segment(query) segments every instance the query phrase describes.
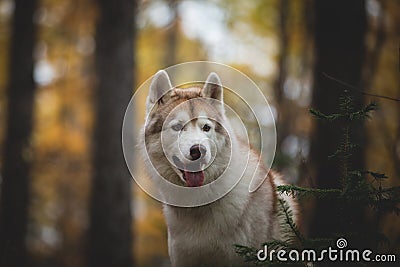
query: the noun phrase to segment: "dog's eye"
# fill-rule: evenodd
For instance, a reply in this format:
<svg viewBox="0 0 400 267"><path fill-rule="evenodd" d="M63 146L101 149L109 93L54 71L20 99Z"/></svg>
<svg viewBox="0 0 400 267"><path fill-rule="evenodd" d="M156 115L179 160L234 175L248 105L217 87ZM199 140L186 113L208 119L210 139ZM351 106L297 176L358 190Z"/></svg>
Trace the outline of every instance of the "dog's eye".
<svg viewBox="0 0 400 267"><path fill-rule="evenodd" d="M174 131L178 131L182 130L183 126L181 123L176 123L178 124L174 124L172 127L172 128Z"/></svg>
<svg viewBox="0 0 400 267"><path fill-rule="evenodd" d="M205 124L202 128L203 131L206 132L210 131L211 127L207 124Z"/></svg>

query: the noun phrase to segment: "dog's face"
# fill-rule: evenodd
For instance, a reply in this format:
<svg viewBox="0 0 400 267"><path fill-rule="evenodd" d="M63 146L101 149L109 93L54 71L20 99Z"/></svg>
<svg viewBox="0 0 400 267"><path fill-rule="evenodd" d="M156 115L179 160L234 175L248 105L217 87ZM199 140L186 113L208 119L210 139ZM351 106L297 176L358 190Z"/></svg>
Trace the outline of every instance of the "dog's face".
<svg viewBox="0 0 400 267"><path fill-rule="evenodd" d="M223 90L219 77L214 73L210 74L203 88L199 87L183 88L172 88L171 84L166 72L162 71L156 74L151 84L146 108L145 141L146 147L151 163L164 178L178 185L194 187L201 186L216 180L228 163L230 158L230 140L226 126L227 122L223 103Z"/></svg>

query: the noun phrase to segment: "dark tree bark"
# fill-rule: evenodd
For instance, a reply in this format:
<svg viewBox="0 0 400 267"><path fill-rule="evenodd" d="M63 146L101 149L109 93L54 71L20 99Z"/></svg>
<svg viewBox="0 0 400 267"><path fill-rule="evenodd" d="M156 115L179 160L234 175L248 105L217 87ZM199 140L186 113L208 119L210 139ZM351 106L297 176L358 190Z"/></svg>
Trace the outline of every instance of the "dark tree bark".
<svg viewBox="0 0 400 267"><path fill-rule="evenodd" d="M98 0L99 11L99 20L97 26L96 39L95 65L97 81L95 96L95 121L93 141L93 176L90 209L89 248L89 263L91 267L127 266L132 267L132 235L131 228L132 224L131 211L131 179L123 157L121 142L121 131L124 112L133 91L134 71L134 41L136 0Z"/></svg>
<svg viewBox="0 0 400 267"><path fill-rule="evenodd" d="M27 265L27 254L25 242L27 228L30 170L30 138L32 130L34 94L36 87L33 78L33 70L34 66L33 51L36 35L36 26L33 22L33 17L37 4L37 0L16 0L12 27L12 34L10 48L8 91L8 100L7 117L2 185L1 199L0 266L22 267Z"/></svg>
<svg viewBox="0 0 400 267"><path fill-rule="evenodd" d="M283 0L278 2L279 4L279 21L278 25L279 31L279 43L280 51L278 59L278 74L277 78L275 82L275 92L276 98L278 103L281 103L284 96L283 88L286 77L287 63L287 58L289 43L289 36L287 28L288 17L290 9L288 0Z"/></svg>
<svg viewBox="0 0 400 267"><path fill-rule="evenodd" d="M280 53L278 59L278 75L274 85L276 102L279 110L278 114L279 116L277 122L277 152L282 155L282 143L288 135L290 131L290 125L292 124L287 118L288 113L286 109L289 104L287 100L284 95L284 84L287 77L287 57L289 45L289 39L287 25L288 17L290 9L288 0L282 0L278 2L279 4L279 41Z"/></svg>
<svg viewBox="0 0 400 267"><path fill-rule="evenodd" d="M314 76L313 107L325 113L337 113L339 109L339 98L343 91L343 87L325 77L324 72L336 78L357 86L361 86L361 76L365 50L366 14L364 0L345 1L347 0L329 1L316 0L314 5L315 19L314 31L315 35L315 46L316 50ZM343 137L340 126L317 121L311 147L311 159L315 166L316 185L320 188L340 188L341 171L338 160L328 159L336 150ZM313 222L310 229L312 235L323 236L341 231L351 231L361 226L363 217L362 210L350 210L340 205L334 206L331 202L318 200ZM364 154L363 149L359 149L352 154L352 169L364 169ZM363 125L359 124L353 130L353 142L359 144L361 148L364 146ZM355 94L350 91L353 96L355 109L359 107L364 103L361 94ZM350 219L344 229L341 223L346 216ZM338 218L338 214L344 214L343 218Z"/></svg>

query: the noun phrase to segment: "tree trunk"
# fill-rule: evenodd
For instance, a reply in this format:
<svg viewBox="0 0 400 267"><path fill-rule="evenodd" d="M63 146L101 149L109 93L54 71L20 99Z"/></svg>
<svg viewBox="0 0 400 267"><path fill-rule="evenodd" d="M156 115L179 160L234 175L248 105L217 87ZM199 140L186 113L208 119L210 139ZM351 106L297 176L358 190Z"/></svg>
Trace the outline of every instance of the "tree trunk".
<svg viewBox="0 0 400 267"><path fill-rule="evenodd" d="M33 17L37 4L37 0L16 0L12 27L12 34L10 46L10 56L9 67L7 120L5 138L5 150L3 170L1 199L0 266L22 267L27 265L27 254L25 242L27 228L31 151L30 150L30 138L32 130L34 94L36 87L33 78L33 70L34 66L33 51L36 35L36 26L33 22Z"/></svg>
<svg viewBox="0 0 400 267"><path fill-rule="evenodd" d="M287 57L289 45L289 39L287 27L288 16L290 11L289 4L288 0L280 0L279 3L279 43L280 51L278 59L278 75L274 85L276 102L279 110L278 114L277 127L277 153L282 156L282 143L290 132L290 126L292 123L288 119L288 114L287 109L289 105L288 101L285 97L284 92L284 84L287 77Z"/></svg>
<svg viewBox="0 0 400 267"><path fill-rule="evenodd" d="M99 10L99 20L97 25L96 38L95 67L97 80L95 95L95 120L93 142L93 172L92 191L90 207L89 249L89 265L93 267L126 266L132 267L132 235L131 228L132 224L131 207L131 179L123 157L121 141L121 131L124 112L133 91L134 71L134 41L136 0L98 0Z"/></svg>
<svg viewBox="0 0 400 267"><path fill-rule="evenodd" d="M177 63L176 60L176 52L179 30L179 21L178 6L179 2L176 0L168 0L167 3L169 8L169 12L171 12L172 16L170 24L168 25L166 35L167 33L166 40L165 58L164 60L165 64L165 68L173 65Z"/></svg>
<svg viewBox="0 0 400 267"><path fill-rule="evenodd" d="M336 78L357 86L361 86L361 76L365 50L366 14L364 0L345 1L347 0L329 1L316 0L314 5L315 17L315 36L316 60L314 72L314 80L313 103L314 108L324 113L337 113L339 109L339 98L344 88L337 83L326 78L323 74L324 72ZM342 130L338 125L317 121L311 147L311 158L315 168L316 185L320 188L340 188L341 169L340 171L338 159L328 159L328 155L333 155L343 138ZM344 230L350 231L360 226L363 215L361 210L354 210L350 217L354 219L347 222L347 229L343 229L340 223L344 218L339 218L338 214L343 214L344 207L340 205L333 206L332 202L318 200L314 218L310 228L312 235L323 236ZM364 153L362 148L364 143L363 130L363 124L358 124L353 130L353 142L358 144L361 148L355 151L352 156L352 169L364 169ZM355 108L359 108L363 103L362 94L355 94L350 91L353 96ZM345 217L350 214L345 212ZM355 219L358 215L359 220Z"/></svg>

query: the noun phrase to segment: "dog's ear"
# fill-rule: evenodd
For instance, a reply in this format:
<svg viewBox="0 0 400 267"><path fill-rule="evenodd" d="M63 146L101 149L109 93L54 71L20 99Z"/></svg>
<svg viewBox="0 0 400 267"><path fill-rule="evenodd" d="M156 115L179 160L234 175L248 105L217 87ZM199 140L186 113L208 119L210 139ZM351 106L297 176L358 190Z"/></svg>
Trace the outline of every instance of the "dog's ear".
<svg viewBox="0 0 400 267"><path fill-rule="evenodd" d="M219 107L224 114L223 94L223 89L221 81L219 77L216 73L212 72L208 75L208 76L204 86L202 90L202 96L207 98L211 98L216 100L220 103Z"/></svg>
<svg viewBox="0 0 400 267"><path fill-rule="evenodd" d="M223 103L223 87L221 81L219 77L216 73L212 72L208 75L208 76L204 86L202 90L202 96L205 97L214 99L219 101L222 109L224 108Z"/></svg>
<svg viewBox="0 0 400 267"><path fill-rule="evenodd" d="M150 86L149 93L146 103L146 114L148 114L151 110L155 103L157 103L160 99L168 90L172 89L172 86L168 75L166 71L162 70L160 70L155 74Z"/></svg>

